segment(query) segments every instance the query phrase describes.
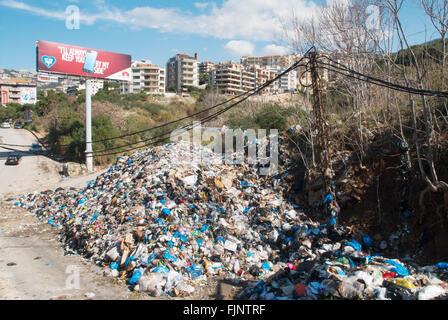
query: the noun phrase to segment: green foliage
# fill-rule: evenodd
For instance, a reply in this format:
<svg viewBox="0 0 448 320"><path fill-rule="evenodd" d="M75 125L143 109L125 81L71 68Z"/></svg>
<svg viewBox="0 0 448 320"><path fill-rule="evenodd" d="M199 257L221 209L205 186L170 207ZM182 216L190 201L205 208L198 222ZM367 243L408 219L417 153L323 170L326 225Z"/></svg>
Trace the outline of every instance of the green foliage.
<svg viewBox="0 0 448 320"><path fill-rule="evenodd" d="M68 95L62 92L47 91L47 95L43 95L40 91L38 95L40 100L36 103L35 110L38 116L45 116L50 113L53 109L62 107L67 106L72 106L74 102L70 101L70 100Z"/></svg>
<svg viewBox="0 0 448 320"><path fill-rule="evenodd" d="M429 60L433 60L441 64L443 57L443 43L441 39L433 41L419 45L411 46L411 47L418 61L421 62ZM396 58L397 64L402 64L409 67L412 63L412 58L411 53L408 49L404 49L397 52L393 57Z"/></svg>
<svg viewBox="0 0 448 320"><path fill-rule="evenodd" d="M200 73L199 76L199 84L202 85L209 82L209 74L207 73Z"/></svg>
<svg viewBox="0 0 448 320"><path fill-rule="evenodd" d="M279 131L283 131L287 129L288 122L288 118L293 114L292 109L284 108L276 104L269 104L263 106L256 111L254 115L245 115L237 114L230 118L229 123L230 128L240 128L244 130L249 128L258 129L258 128L265 129L278 129Z"/></svg>
<svg viewBox="0 0 448 320"><path fill-rule="evenodd" d="M123 97L120 94L117 90L108 90L103 88L98 90L96 94L92 96L92 101L110 102L113 103L117 104L121 102Z"/></svg>
<svg viewBox="0 0 448 320"><path fill-rule="evenodd" d="M178 91L176 87L174 86L170 86L166 88L166 92L172 92L177 93Z"/></svg>
<svg viewBox="0 0 448 320"><path fill-rule="evenodd" d="M83 161L85 157L84 153L85 149L85 124L81 119L78 113L72 108L65 107L57 111L59 116L52 124L46 138L55 152L64 156L67 160L76 161ZM102 140L117 136L121 133L112 125L109 117L103 114L99 114L92 118L92 140ZM113 148L115 145L115 140L110 140L93 144L93 150L102 150L108 148Z"/></svg>
<svg viewBox="0 0 448 320"><path fill-rule="evenodd" d="M23 118L23 114L20 111L22 106L20 104L16 103L7 103L5 107L1 106L0 107L0 118L3 122L9 119L14 119L12 120L18 119L22 116Z"/></svg>
<svg viewBox="0 0 448 320"><path fill-rule="evenodd" d="M278 105L266 105L257 112L255 116L255 121L260 128L267 129L277 129L280 131L286 130L288 122L287 118L291 115L291 110L283 108Z"/></svg>
<svg viewBox="0 0 448 320"><path fill-rule="evenodd" d="M140 104L136 107L138 107L148 112L152 115L158 115L165 107L161 105L154 103L142 103L144 104Z"/></svg>

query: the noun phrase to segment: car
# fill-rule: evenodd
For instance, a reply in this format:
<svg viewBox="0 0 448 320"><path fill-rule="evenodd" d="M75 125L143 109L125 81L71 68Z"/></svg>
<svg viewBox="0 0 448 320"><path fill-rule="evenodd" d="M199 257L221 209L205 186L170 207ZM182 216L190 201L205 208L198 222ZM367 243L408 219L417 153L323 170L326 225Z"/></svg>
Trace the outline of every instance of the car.
<svg viewBox="0 0 448 320"><path fill-rule="evenodd" d="M14 153L16 154L10 154L7 159L5 164L8 165L18 165L21 159L21 156L22 155Z"/></svg>
<svg viewBox="0 0 448 320"><path fill-rule="evenodd" d="M19 123L15 123L17 124L14 124L14 128L17 129L21 129L22 127L23 126Z"/></svg>
<svg viewBox="0 0 448 320"><path fill-rule="evenodd" d="M30 150L32 152L42 152L42 146L40 146L40 145L36 143L32 143Z"/></svg>
<svg viewBox="0 0 448 320"><path fill-rule="evenodd" d="M10 126L11 128L10 123L6 122L2 122L1 127L2 128L10 128Z"/></svg>

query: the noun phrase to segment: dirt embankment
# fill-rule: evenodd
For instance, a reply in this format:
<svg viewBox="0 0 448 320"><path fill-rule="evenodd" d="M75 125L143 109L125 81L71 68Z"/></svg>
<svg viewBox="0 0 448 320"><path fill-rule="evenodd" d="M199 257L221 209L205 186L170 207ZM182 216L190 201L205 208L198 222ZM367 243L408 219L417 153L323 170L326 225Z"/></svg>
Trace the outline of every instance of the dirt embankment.
<svg viewBox="0 0 448 320"><path fill-rule="evenodd" d="M416 262L425 265L434 264L448 259L448 212L444 206L443 192L435 193L428 192L424 198L422 207L419 202L420 194L428 187L421 177L417 162L413 156L412 167L407 173L403 172L401 154L396 145L398 139L392 135L384 134L371 141L361 167L359 161L353 152L346 152L353 157L345 162L337 174L340 178L336 188L341 207L339 218L340 223L352 229L355 236L367 234L372 238L379 252L390 257L402 258L407 256L413 257ZM445 148L440 154L436 165L439 181L448 181L448 152ZM299 204L310 204L310 197L320 196L311 192L305 192L309 186L305 186L294 196ZM304 168L299 166L295 179L299 181L306 181ZM309 210L322 219L327 218L322 216L322 210L309 206ZM381 249L380 244L383 240L389 244L386 249Z"/></svg>

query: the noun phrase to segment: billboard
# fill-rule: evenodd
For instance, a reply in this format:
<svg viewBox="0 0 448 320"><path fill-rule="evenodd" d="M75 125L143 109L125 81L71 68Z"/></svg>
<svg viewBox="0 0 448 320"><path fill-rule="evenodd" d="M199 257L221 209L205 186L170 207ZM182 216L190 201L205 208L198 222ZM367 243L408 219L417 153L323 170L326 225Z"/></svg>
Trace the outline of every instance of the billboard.
<svg viewBox="0 0 448 320"><path fill-rule="evenodd" d="M1 101L2 105L7 105L5 104L9 103L9 94L7 90L2 90L1 93Z"/></svg>
<svg viewBox="0 0 448 320"><path fill-rule="evenodd" d="M114 80L131 81L131 55L121 54L105 51L46 41L39 40L37 43L37 72L55 73Z"/></svg>
<svg viewBox="0 0 448 320"><path fill-rule="evenodd" d="M35 104L36 102L36 87L21 87L20 90L20 102L22 105L25 104Z"/></svg>
<svg viewBox="0 0 448 320"><path fill-rule="evenodd" d="M25 110L24 113L24 121L25 123L29 123L32 122L32 110Z"/></svg>
<svg viewBox="0 0 448 320"><path fill-rule="evenodd" d="M53 75L40 73L38 75L38 81L40 82L57 83L59 82L59 79L57 75Z"/></svg>

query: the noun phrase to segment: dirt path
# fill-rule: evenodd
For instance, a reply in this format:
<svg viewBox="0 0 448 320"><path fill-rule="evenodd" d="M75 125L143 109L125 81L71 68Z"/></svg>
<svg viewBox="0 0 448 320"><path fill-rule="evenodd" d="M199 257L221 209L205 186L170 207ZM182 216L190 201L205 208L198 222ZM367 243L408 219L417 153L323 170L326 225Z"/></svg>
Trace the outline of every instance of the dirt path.
<svg viewBox="0 0 448 320"><path fill-rule="evenodd" d="M125 284L119 284L115 281L102 275L102 269L79 256L65 256L58 239L57 230L49 225L39 222L37 218L27 213L22 209L13 207L13 198L29 192L40 191L62 187L69 187L82 188L91 180L104 171L92 173L87 175L64 179L59 175L60 164L44 156L26 153L27 147L9 147L4 148L0 147L0 223L0 300L7 299L40 299L44 300L53 299L68 299L72 300L87 299L133 299L148 298L130 291ZM30 145L36 141L34 136L26 130L8 129L1 129L0 134L0 142L21 145ZM23 159L18 166L5 166L4 162L12 148L23 152Z"/></svg>
<svg viewBox="0 0 448 320"><path fill-rule="evenodd" d="M75 176L64 180L60 174L62 164L55 161L43 155L38 155L27 152L30 148L18 146L0 146L0 195L4 198L35 191L41 191L49 189L55 189L59 187L72 187L81 188L85 186L87 182L94 179L105 170L98 171L94 173L79 176ZM4 143L27 146L37 142L35 137L29 132L23 129L0 129L0 143ZM19 152L23 156L19 165L15 166L8 166L3 163L11 152Z"/></svg>
<svg viewBox="0 0 448 320"><path fill-rule="evenodd" d="M103 276L104 269L79 256L65 255L58 240L57 229L48 224L39 222L37 218L24 210L13 206L15 197L28 193L67 187L84 188L89 181L94 179L106 169L85 175L63 179L60 175L61 164L41 155L25 154L19 166L7 166L0 162L0 300L22 300L26 299L37 300L62 299L76 300L85 299L118 300L126 299L151 300L167 299L167 297L153 298L146 294L130 291L125 282ZM186 297L186 299L204 300L215 299L231 299L239 288L224 281L217 280L195 292L194 296ZM5 129L0 131L0 142L12 144L32 145L36 138L25 130ZM11 150L0 146L0 160L4 162ZM27 147L14 147L18 150L27 151ZM171 299L183 299L174 297Z"/></svg>
<svg viewBox="0 0 448 320"><path fill-rule="evenodd" d="M57 240L57 234L55 228L47 224L38 222L36 218L21 209L13 208L7 204L2 207L0 219L0 300L17 299L47 300L52 299L68 299L72 300L89 299L140 299L145 297L130 291L124 284L118 284L111 279L102 275L102 269L79 256L65 256Z"/></svg>

